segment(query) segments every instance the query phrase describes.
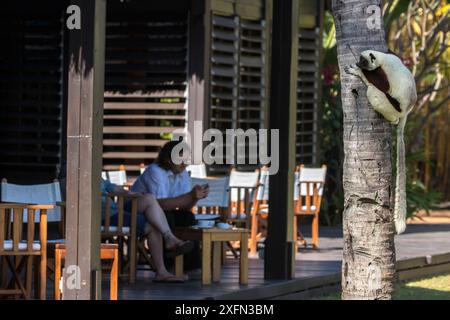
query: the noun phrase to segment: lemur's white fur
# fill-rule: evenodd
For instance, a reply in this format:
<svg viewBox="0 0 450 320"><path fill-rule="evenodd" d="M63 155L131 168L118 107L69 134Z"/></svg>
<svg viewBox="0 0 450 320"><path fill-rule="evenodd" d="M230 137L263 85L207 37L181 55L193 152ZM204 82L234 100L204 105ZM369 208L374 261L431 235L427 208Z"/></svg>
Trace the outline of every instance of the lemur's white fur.
<svg viewBox="0 0 450 320"><path fill-rule="evenodd" d="M356 76L360 77L367 86L367 97L373 108L393 124L398 124L397 129L397 168L395 194L394 221L397 235L405 231L406 225L406 212L407 208L406 199L406 172L405 159L404 130L408 113L411 111L417 99L416 87L414 77L398 57L393 54L370 50L361 53L360 60L355 66L346 67L345 71ZM384 85L389 88L385 92L379 89L381 86L377 81L384 81ZM392 102L398 106L396 108ZM400 111L397 110L399 105ZM367 78L364 71L368 76Z"/></svg>

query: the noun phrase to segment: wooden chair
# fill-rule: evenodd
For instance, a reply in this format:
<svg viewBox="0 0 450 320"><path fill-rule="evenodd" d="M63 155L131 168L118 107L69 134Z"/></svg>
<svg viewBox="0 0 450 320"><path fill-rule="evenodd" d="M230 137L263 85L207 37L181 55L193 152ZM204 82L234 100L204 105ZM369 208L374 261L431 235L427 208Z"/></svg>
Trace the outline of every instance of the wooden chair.
<svg viewBox="0 0 450 320"><path fill-rule="evenodd" d="M191 178L207 178L207 174L206 167L204 163L200 164L196 164L188 165L186 168Z"/></svg>
<svg viewBox="0 0 450 320"><path fill-rule="evenodd" d="M200 185L209 184L209 193L207 198L199 200L195 208L194 209L194 213L199 214L216 214L220 215L222 221L226 221L228 216L229 206L229 177L224 177L220 178L191 178L192 186L196 185ZM236 251L231 244L232 243L227 243L228 246L237 259L238 255ZM226 251L223 248L222 261L225 261L224 256Z"/></svg>
<svg viewBox="0 0 450 320"><path fill-rule="evenodd" d="M268 213L269 186L269 172L267 167L262 167L260 171L259 182L255 193L255 197L253 203L251 211L251 224L250 247L250 256L257 256L257 247L258 241L261 237L261 233L259 233L259 219L267 219Z"/></svg>
<svg viewBox="0 0 450 320"><path fill-rule="evenodd" d="M101 227L101 237L102 241L110 241L118 244L120 254L119 265L119 274L123 275L123 270L127 268L129 271L128 276L130 284L136 281L138 247L140 246L139 250L145 259L149 259L143 244L138 242L137 235L137 202L140 195L136 194L109 193L103 195L109 200L116 202L118 209L117 224L111 225L111 218L110 201L105 201L105 216L104 221ZM125 213L124 206L127 199L130 199L131 203L131 222L130 226L124 226L124 215ZM64 210L65 206L65 202L59 202L58 205ZM126 243L128 247L124 247ZM125 248L127 248L127 252L125 252Z"/></svg>
<svg viewBox="0 0 450 320"><path fill-rule="evenodd" d="M126 186L128 183L128 178L125 165L121 164L123 165L119 165L119 169L118 170L114 170L102 171L102 178L105 180L109 180L110 182L115 184L119 186Z"/></svg>
<svg viewBox="0 0 450 320"><path fill-rule="evenodd" d="M50 223L58 223L59 234L61 238L64 238L65 230L65 220L64 207L56 205L62 201L61 190L59 181L55 180L51 183L27 185L21 185L9 183L6 179L2 179L1 186L1 202L28 204L54 205L54 209L47 211L47 221ZM35 216L36 222L38 222L39 217Z"/></svg>
<svg viewBox="0 0 450 320"><path fill-rule="evenodd" d="M54 239L48 240L52 243L59 243L64 241L65 235L65 206L63 205L60 185L59 181L55 179L52 183L28 185L21 185L8 183L6 179L2 179L1 187L2 201L12 203L28 204L29 203L38 203L44 205L54 205L53 209L47 211L47 223L58 223L58 227L59 239ZM39 216L35 215L35 222L39 222ZM51 264L47 266L51 269L52 265Z"/></svg>
<svg viewBox="0 0 450 320"><path fill-rule="evenodd" d="M232 223L240 226L246 228L251 224L251 215L250 213L252 204L255 196L259 181L260 171L258 170L251 172L238 171L233 168L230 173L229 185L230 199L230 203L227 220Z"/></svg>
<svg viewBox="0 0 450 320"><path fill-rule="evenodd" d="M22 204L0 203L0 257L2 261L1 275L2 283L2 289L0 289L0 295L21 295L26 299L31 298L32 284L32 275L33 261L35 258L39 259L39 267L35 266L35 294L42 300L46 299L47 246L47 214L48 210L54 209L54 205L32 205ZM25 283L21 280L20 274L26 262ZM6 285L7 278L8 268L11 273L12 280ZM40 233L36 237L36 224ZM36 223L36 217L38 217L38 222Z"/></svg>
<svg viewBox="0 0 450 320"><path fill-rule="evenodd" d="M138 243L137 234L137 202L140 195L135 194L109 193L103 196L108 197L105 203L105 217L103 225L101 227L101 236L102 240L106 240L118 243L120 255L119 264L119 272L121 275L126 266L125 261L126 261L129 268L129 282L134 283L136 279L137 263L137 247ZM126 199L131 199L131 221L130 226L124 226L124 206ZM117 224L111 225L111 218L110 201L108 200L116 201L118 208ZM127 254L125 254L125 244L127 244ZM128 259L124 259L127 255Z"/></svg>
<svg viewBox="0 0 450 320"><path fill-rule="evenodd" d="M117 244L106 244L102 243L100 250L100 260L112 260L110 275L110 300L117 300L118 288L118 248ZM57 243L53 244L50 244L48 248L50 255L54 257L54 300L60 300L61 298L60 280L62 275L62 270L63 260L65 260L66 252L66 248L65 243Z"/></svg>
<svg viewBox="0 0 450 320"><path fill-rule="evenodd" d="M299 216L312 216L312 244L313 248L318 248L319 230L319 215L326 175L327 168L325 164L320 168L307 168L303 165L297 166L297 175L298 179L294 191L294 238L295 244L297 247L297 221ZM304 245L306 246L306 241L304 241Z"/></svg>
<svg viewBox="0 0 450 320"><path fill-rule="evenodd" d="M191 178L192 186L196 185L200 185L209 184L209 193L207 198L199 200L196 205L194 209L194 213L199 214L205 213L214 214L220 214L224 220L227 214L229 202L229 193L228 189L229 181L229 177L225 177L221 178Z"/></svg>
<svg viewBox="0 0 450 320"><path fill-rule="evenodd" d="M294 180L294 229L295 245L297 250L298 231L297 226L298 216L307 215L313 216L313 221L312 226L313 230L312 234L313 238L312 243L313 247L317 249L318 243L318 217L320 210L321 197L323 192L323 186L325 181L326 167L324 164L321 168L304 168L304 166L298 166L295 171ZM265 220L269 213L268 198L269 200L269 179L268 168L263 167L261 171L258 189L257 188L256 198L252 207L252 213L250 251L251 256L256 256L258 239L261 237L261 233L259 232L260 220ZM302 239L305 246L307 242Z"/></svg>

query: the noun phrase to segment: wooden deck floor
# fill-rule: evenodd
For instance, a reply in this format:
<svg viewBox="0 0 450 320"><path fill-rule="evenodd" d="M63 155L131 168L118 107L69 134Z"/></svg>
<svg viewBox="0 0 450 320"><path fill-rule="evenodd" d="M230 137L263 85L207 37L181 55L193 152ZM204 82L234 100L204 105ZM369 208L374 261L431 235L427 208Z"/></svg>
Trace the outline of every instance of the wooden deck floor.
<svg viewBox="0 0 450 320"><path fill-rule="evenodd" d="M269 287L276 289L278 284L294 285L298 287L303 280L319 276L333 276L340 272L342 251L342 236L340 228L333 228L321 227L320 250L301 249L296 258L296 279L289 281L264 281L263 276L263 269L264 261L260 259L249 259L249 283L246 287L238 285L238 261L230 257L223 267L221 282L206 286L201 286L199 274L190 277L190 280L183 284L158 284L152 282L153 273L149 271L138 271L138 281L132 286L122 281L119 286L119 299L149 299L153 300L164 299L186 300L207 299L233 299L250 298L257 292ZM409 225L406 233L396 237L397 260L435 254L450 252L450 224L427 224L425 225ZM109 296L106 286L104 292L104 297ZM308 230L303 230L305 235L308 240ZM243 292L249 293L244 296Z"/></svg>

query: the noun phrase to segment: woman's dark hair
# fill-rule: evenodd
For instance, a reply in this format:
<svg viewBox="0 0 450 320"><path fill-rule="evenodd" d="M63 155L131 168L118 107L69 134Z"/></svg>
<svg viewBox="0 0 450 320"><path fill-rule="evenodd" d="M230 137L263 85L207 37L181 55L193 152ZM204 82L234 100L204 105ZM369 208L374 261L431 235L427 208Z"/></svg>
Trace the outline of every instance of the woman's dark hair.
<svg viewBox="0 0 450 320"><path fill-rule="evenodd" d="M188 146L185 142L181 141L172 140L172 141L167 142L161 149L155 162L162 168L166 170L170 170L174 164L171 158L172 150L173 152L174 147L181 143L185 145L184 147Z"/></svg>

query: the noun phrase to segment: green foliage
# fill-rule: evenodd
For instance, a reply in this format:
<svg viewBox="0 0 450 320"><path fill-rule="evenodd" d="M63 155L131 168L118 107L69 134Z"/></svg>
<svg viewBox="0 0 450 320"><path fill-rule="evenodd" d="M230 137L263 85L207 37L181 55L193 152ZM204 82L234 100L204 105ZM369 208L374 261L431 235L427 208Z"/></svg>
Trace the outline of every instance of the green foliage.
<svg viewBox="0 0 450 320"><path fill-rule="evenodd" d="M415 178L416 173L411 170L407 172L406 190L407 200L407 218L415 217L415 213L423 209L428 215L431 209L442 199L442 194L435 190L431 189L427 190L426 186L419 179ZM406 162L407 168L415 168L418 161L425 162L424 152L417 152L406 156Z"/></svg>
<svg viewBox="0 0 450 320"><path fill-rule="evenodd" d="M337 64L337 50L335 32L335 27L334 23L333 18L330 12L326 11L324 15L324 19L323 42L322 40L323 48L323 53L322 57L323 61L323 65L333 65Z"/></svg>
<svg viewBox="0 0 450 320"><path fill-rule="evenodd" d="M384 13L384 24L386 31L391 26L392 22L399 18L402 13L406 11L411 1L412 0L391 0L388 5L388 7Z"/></svg>
<svg viewBox="0 0 450 320"><path fill-rule="evenodd" d="M342 174L343 162L343 118L340 94L340 83L337 62L332 65L328 60L322 71L322 95L323 99L322 110L322 117L320 126L319 136L321 140L320 144L322 147L322 156L325 160L327 165L327 179L325 195L323 199L322 208L322 217L328 225L334 225L340 223L343 206Z"/></svg>
<svg viewBox="0 0 450 320"><path fill-rule="evenodd" d="M424 210L428 215L430 209L439 202L442 197L441 193L437 191L433 190L427 190L424 184L419 180L414 180L408 179L406 187L407 197L407 218L415 217L415 213L419 210Z"/></svg>

